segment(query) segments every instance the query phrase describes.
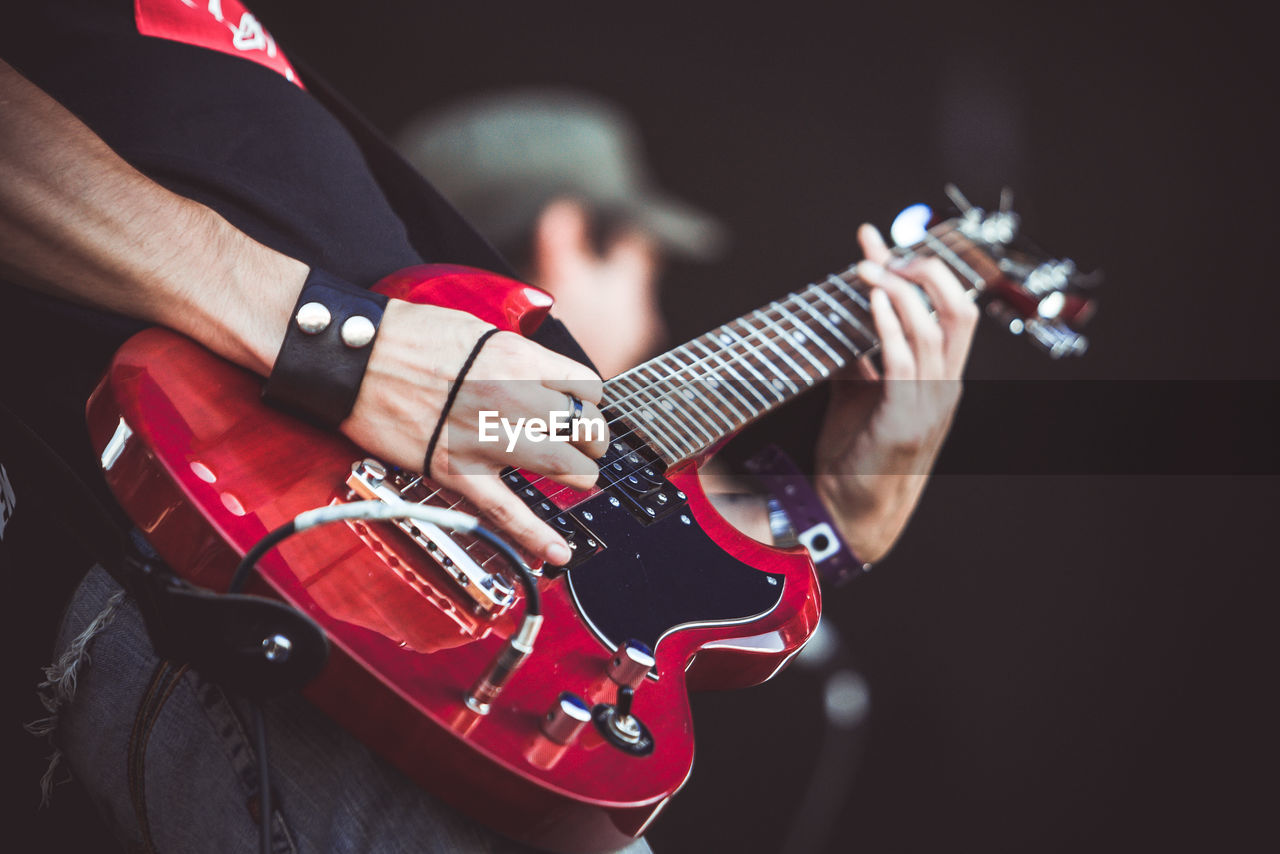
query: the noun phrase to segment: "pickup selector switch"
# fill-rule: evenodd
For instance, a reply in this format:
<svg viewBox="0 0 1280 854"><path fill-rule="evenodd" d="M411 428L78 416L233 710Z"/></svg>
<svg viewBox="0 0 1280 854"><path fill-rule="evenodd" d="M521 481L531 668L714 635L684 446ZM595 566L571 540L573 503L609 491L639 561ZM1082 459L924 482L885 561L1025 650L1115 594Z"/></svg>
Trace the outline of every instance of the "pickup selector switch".
<svg viewBox="0 0 1280 854"><path fill-rule="evenodd" d="M599 704L592 710L592 718L600 734L612 745L635 756L646 756L652 753L654 746L652 735L644 724L630 711L634 697L634 689L628 686L619 687L616 705Z"/></svg>

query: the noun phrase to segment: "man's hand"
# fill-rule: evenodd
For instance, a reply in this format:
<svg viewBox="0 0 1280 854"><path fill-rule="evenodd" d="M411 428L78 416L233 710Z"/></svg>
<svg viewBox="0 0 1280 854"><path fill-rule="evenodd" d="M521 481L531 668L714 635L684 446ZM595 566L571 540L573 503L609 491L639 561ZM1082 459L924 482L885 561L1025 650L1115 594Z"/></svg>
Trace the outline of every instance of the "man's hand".
<svg viewBox="0 0 1280 854"><path fill-rule="evenodd" d="M816 450L815 488L860 560L879 561L898 538L916 504L951 423L961 392L961 377L979 315L970 296L948 268L936 258L918 259L903 263L893 258L876 229L864 224L858 236L866 257L857 272L872 287L870 299L877 333L881 339L882 375L864 358L833 383L831 400ZM937 315L934 319L915 285L922 288Z"/></svg>
<svg viewBox="0 0 1280 854"><path fill-rule="evenodd" d="M570 394L583 401L582 419L598 419L603 382L591 369L511 332L494 335L484 346L460 388L431 460L430 479L466 498L496 526L539 557L559 565L569 561L569 545L502 483L497 473L507 465L530 470L577 489L589 489L599 473L594 460L607 451L607 441L556 442L519 440L508 454L507 442L481 443L479 411L495 411L513 423L520 417L547 419L552 411L566 411ZM342 425L343 432L382 459L415 471L424 469L424 453L452 384L468 353L490 326L466 312L393 300L388 304L353 413Z"/></svg>

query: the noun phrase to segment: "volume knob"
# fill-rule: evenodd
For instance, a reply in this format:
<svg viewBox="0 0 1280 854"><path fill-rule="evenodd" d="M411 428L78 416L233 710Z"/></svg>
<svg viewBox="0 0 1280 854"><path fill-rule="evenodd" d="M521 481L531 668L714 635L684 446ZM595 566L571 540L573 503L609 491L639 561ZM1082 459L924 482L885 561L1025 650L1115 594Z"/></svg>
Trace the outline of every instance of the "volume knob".
<svg viewBox="0 0 1280 854"><path fill-rule="evenodd" d="M566 745L574 740L584 725L591 720L591 710L584 701L572 693L567 691L561 693L552 707L544 717L541 724L541 730L546 737L560 745Z"/></svg>
<svg viewBox="0 0 1280 854"><path fill-rule="evenodd" d="M608 677L619 686L637 688L643 683L645 677L655 667L655 660L651 650L644 644L635 640L628 640L618 647L610 661L607 670Z"/></svg>

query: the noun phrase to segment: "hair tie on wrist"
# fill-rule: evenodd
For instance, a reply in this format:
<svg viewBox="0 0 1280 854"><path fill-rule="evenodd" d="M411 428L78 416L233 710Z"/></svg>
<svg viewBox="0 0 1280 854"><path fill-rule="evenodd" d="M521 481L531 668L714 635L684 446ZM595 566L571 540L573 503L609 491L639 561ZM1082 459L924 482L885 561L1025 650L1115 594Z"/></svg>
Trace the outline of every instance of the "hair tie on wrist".
<svg viewBox="0 0 1280 854"><path fill-rule="evenodd" d="M484 345L492 336L500 331L497 327L492 327L479 337L463 364L450 388L445 402L428 444L422 470L424 477L430 478L431 460L448 415L464 379Z"/></svg>
<svg viewBox="0 0 1280 854"><path fill-rule="evenodd" d="M273 367L261 394L266 403L329 427L337 427L353 409L388 298L317 269L311 269L301 289Z"/></svg>

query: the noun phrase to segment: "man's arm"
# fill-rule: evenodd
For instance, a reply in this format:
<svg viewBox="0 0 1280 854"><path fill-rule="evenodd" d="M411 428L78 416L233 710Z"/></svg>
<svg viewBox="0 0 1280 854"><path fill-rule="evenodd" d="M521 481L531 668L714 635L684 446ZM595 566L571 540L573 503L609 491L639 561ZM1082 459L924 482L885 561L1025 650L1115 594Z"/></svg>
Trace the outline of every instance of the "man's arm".
<svg viewBox="0 0 1280 854"><path fill-rule="evenodd" d="M0 273L18 285L170 327L198 341L229 360L265 376L272 366L309 267L250 238L209 208L171 192L135 170L65 108L0 61ZM496 409L511 415L544 415L572 393L586 402L593 417L602 383L588 368L515 335L502 332L481 353L450 413L448 429L431 468L438 482L468 498L525 548L555 563L568 562L568 545L500 482L496 471L508 464L524 467L578 488L589 487L598 473L592 460L605 452L604 443L556 443L550 448L518 448L511 456L471 435L479 408ZM426 446L456 373L487 325L465 312L392 300L387 307L355 407L341 429L361 446L389 462L421 471Z"/></svg>
<svg viewBox="0 0 1280 854"><path fill-rule="evenodd" d="M978 309L953 274L937 258L893 265L889 250L874 227L864 226L858 236L867 259L859 267L859 275L872 286L871 305L884 365L883 376L864 358L835 380L816 450L814 488L842 535L860 560L875 563L886 555L902 533L923 492L928 476L949 430L961 392L961 378L978 319ZM743 479L728 475L713 463L702 471L703 485L719 513L734 526L763 543L772 540L765 497L751 490ZM937 317L933 316L914 285L923 289Z"/></svg>
<svg viewBox="0 0 1280 854"><path fill-rule="evenodd" d="M11 281L54 295L157 323L187 334L232 361L265 375L273 362L296 295L308 273L308 266L250 239L210 209L163 188L128 165L79 120L8 66L0 64L0 247L0 268Z"/></svg>

